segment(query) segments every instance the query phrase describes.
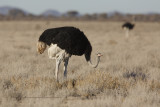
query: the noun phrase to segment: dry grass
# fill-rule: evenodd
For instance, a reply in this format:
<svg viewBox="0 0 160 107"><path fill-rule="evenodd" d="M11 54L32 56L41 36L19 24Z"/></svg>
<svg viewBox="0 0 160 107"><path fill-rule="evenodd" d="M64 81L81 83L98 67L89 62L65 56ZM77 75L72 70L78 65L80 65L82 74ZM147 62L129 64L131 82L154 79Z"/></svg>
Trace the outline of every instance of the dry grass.
<svg viewBox="0 0 160 107"><path fill-rule="evenodd" d="M79 107L83 106L100 107L147 107L160 107L160 41L160 23L137 23L135 29L132 31L128 40L125 39L125 33L121 28L122 22L59 22L49 21L45 22L19 21L20 22L15 21L5 22L6 21L0 23L0 36L1 40L0 45L1 50L0 55L0 106L6 107L11 106L22 106L26 107L31 106L35 106L42 107L46 106ZM84 57L73 56L69 62L68 73L68 80L63 80L62 66L61 65L60 80L58 84L54 78L55 60L48 60L47 51L43 55L38 55L36 51L36 45L39 35L47 28L62 26L75 26L81 29L86 34L92 45L93 49L92 58L94 63L96 53L100 52L104 55L98 68L94 69L89 67L86 62Z"/></svg>

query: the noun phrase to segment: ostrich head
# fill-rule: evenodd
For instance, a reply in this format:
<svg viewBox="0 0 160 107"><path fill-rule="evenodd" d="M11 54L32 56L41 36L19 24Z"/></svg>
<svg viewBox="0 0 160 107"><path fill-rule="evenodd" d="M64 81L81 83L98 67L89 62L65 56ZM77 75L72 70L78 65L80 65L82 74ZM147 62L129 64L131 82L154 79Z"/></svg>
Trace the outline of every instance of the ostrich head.
<svg viewBox="0 0 160 107"><path fill-rule="evenodd" d="M38 41L37 46L37 52L40 54L42 54L45 50L47 46L44 42Z"/></svg>
<svg viewBox="0 0 160 107"><path fill-rule="evenodd" d="M100 53L98 53L97 56L99 57L104 56Z"/></svg>
<svg viewBox="0 0 160 107"><path fill-rule="evenodd" d="M88 64L92 67L95 68L98 66L100 59L101 56L104 56L100 53L98 53L97 56L97 60L95 64L92 64L90 57L89 56L89 60L87 60ZM87 55L86 58L87 59Z"/></svg>

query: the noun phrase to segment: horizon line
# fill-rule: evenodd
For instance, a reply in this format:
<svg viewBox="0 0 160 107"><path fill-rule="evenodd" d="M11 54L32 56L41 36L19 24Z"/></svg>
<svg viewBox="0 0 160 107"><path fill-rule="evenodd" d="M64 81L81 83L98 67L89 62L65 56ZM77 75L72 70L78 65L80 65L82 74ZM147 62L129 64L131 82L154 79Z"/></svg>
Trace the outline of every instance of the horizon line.
<svg viewBox="0 0 160 107"><path fill-rule="evenodd" d="M78 13L83 15L88 14L96 14L107 13L105 14L110 13L114 13L118 12L116 13L127 14L160 14L160 12L154 11L139 12L124 12L116 10L114 10L107 12L108 11L104 12L105 11L99 12L87 12L83 13L78 10L74 9L65 11L65 12L62 12L57 9L54 9L50 8L46 9L39 13L36 13L32 11L32 12L23 8L16 6L4 5L0 5L0 8L6 7L10 8L14 8L22 10L25 12L36 15L40 15L45 12L50 10L60 12L58 13L65 14L67 12L72 11L77 11Z"/></svg>

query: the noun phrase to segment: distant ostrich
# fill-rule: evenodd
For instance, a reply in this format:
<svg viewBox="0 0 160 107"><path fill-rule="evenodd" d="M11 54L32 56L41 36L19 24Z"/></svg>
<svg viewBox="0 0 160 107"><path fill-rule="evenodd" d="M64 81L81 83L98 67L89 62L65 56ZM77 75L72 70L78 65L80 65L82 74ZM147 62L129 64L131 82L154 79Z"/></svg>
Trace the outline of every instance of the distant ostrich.
<svg viewBox="0 0 160 107"><path fill-rule="evenodd" d="M130 37L129 36L129 31L133 29L135 25L136 24L129 23L131 22L127 22L123 24L122 27L125 31L126 33L126 38Z"/></svg>
<svg viewBox="0 0 160 107"><path fill-rule="evenodd" d="M56 64L55 75L57 82L58 80L58 75L59 67L62 60L64 63L64 77L67 77L67 67L69 59L72 55L76 55L80 56L84 54L85 56L86 61L90 64L89 65L95 68L98 66L100 59L100 57L103 55L100 53L97 54L97 61L95 65L93 65L91 61L91 57L92 47L89 41L82 31L81 32L78 28L72 27L60 27L58 28L54 28L45 30L41 35L37 44L37 49L38 53L42 54L45 50L48 44L49 48L48 49L48 55L50 59L54 59L56 60Z"/></svg>

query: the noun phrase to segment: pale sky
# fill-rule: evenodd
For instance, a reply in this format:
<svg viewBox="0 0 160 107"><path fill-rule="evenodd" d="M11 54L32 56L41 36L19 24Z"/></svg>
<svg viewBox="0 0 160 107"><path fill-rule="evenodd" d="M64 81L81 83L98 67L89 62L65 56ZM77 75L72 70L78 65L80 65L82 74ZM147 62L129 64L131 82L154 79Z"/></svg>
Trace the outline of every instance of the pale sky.
<svg viewBox="0 0 160 107"><path fill-rule="evenodd" d="M70 10L75 10L82 14L89 13L93 13L100 12L98 13L117 11L127 13L143 13L152 12L156 12L160 13L160 0L0 0L0 6L11 6L21 8L27 11L35 14L39 14L45 11L46 10L51 9L56 10L63 13L64 12L66 12Z"/></svg>

